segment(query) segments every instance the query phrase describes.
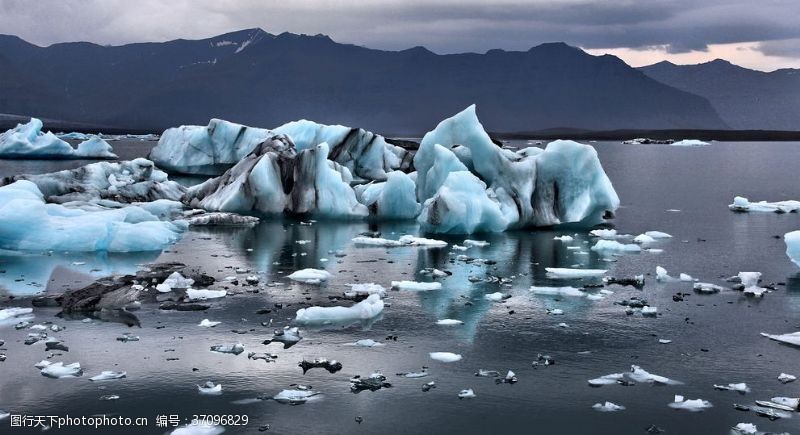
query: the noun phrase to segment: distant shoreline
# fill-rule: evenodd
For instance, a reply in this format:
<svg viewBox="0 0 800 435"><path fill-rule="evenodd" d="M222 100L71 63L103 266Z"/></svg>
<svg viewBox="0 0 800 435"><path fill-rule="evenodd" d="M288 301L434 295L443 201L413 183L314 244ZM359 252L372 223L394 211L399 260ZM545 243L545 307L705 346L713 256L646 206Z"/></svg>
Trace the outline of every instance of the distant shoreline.
<svg viewBox="0 0 800 435"><path fill-rule="evenodd" d="M602 131L596 131L566 128L516 132L488 132L492 138L498 140L554 140L558 139L623 141L636 138L665 139L689 139L729 141L800 141L800 131L758 130L715 130L693 129L648 130L626 129ZM77 132L91 134L100 132L107 134L162 134L164 130L160 129L125 128L49 119L43 119L45 130L56 132ZM0 132L13 128L20 122L27 122L30 118L26 116L0 114ZM388 138L399 138L422 137L425 132L414 134L382 134ZM395 140L399 146L403 146L403 140Z"/></svg>

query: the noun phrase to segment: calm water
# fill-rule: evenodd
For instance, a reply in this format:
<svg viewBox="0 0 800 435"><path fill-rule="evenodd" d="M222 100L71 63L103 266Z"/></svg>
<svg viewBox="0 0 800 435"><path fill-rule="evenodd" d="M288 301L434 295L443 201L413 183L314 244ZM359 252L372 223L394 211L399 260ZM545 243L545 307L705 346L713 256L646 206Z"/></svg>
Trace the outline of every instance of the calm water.
<svg viewBox="0 0 800 435"><path fill-rule="evenodd" d="M587 251L591 241L584 233L568 244L552 240L555 235L574 234L576 230L515 232L471 237L489 241L492 245L463 252L444 249L354 247L350 240L364 230L380 230L388 238L419 231L414 224L318 223L308 226L291 221L266 222L252 229L193 230L162 255L96 257L92 255L0 257L0 286L19 295L77 285L109 272L132 272L137 264L155 261L178 261L199 266L219 279L236 274L235 268L249 268L269 285L252 294L252 287L226 285L233 293L205 312L163 312L148 304L137 312L141 329L114 323L70 321L53 317L57 310L36 309L36 322L53 321L68 328L56 334L71 350L54 361L80 362L86 374L83 378L55 380L42 377L32 365L46 356L42 345L24 346L26 332L0 325L8 359L0 365L0 408L18 414L83 416L105 414L150 418L150 425L138 432L163 434L167 429L154 427L156 415L179 415L182 421L196 414L247 414L250 424L243 428L228 427L226 433L257 433L259 426L269 425L269 433L508 433L641 434L653 423L671 434L723 434L739 422L755 422L761 431L798 432L798 418L773 421L731 407L777 396L800 396L800 382L781 384L775 379L782 371L800 376L800 350L759 337L759 332L784 333L800 330L800 270L785 257L783 241L772 236L800 228L798 214L734 214L726 208L736 194L755 200L800 199L796 166L800 158L799 143L715 143L707 147L632 146L606 142L593 144L621 199L614 225L620 232L634 234L650 230L668 231L675 238L653 245L664 252L621 256L610 263ZM382 318L369 324L323 330L302 328L304 340L290 349L260 343L276 328L290 323L297 309L309 304L328 305L354 282L374 282L388 287L393 279L429 280L418 272L429 266L453 272L436 292L390 292ZM614 277L647 273L646 288L609 286L615 293L600 301L539 296L529 293L530 285L582 285L581 281L551 281L544 276L544 267L606 267ZM725 285L724 278L742 271L761 271L765 282L787 283L758 301L732 291L708 296L693 294L690 283L656 283L653 276L657 264L676 276L682 271L704 281ZM684 383L676 386L588 387L587 379L628 370L631 364ZM266 394L271 396L295 383L310 385L323 396L299 407L263 401L244 405L233 402ZM86 162L34 162L0 161L0 176L76 167ZM383 372L394 387L373 392L350 393L349 378L376 371ZM303 267L326 268L334 277L323 287L292 283L284 276ZM614 301L640 296L659 309L659 317L628 316ZM675 394L710 400L715 407L697 414L667 408ZM316 368L304 375L296 363L314 356L340 360L345 368L334 375ZM493 379L473 376L477 369L514 370L520 382L496 385ZM145 154L151 143L114 142L115 150L123 159ZM128 378L98 384L86 380L102 370L126 370ZM210 345L238 342L245 344L246 352L238 356L211 353ZM222 396L200 396L195 385L210 380L223 384ZM713 384L746 382L753 391L747 395L712 389ZM431 360L427 354L436 350L462 354L463 360L448 364ZM628 408L616 413L595 412L591 405L608 400ZM248 351L277 353L275 363L247 360ZM513 296L503 304L486 301L482 295L500 290ZM554 366L534 368L531 364L541 352L557 359ZM430 377L403 379L394 373L418 370L429 366ZM494 265L469 264L454 258L460 254L497 261ZM367 337L387 345L370 349L345 345ZM114 339L126 331L141 336L140 342L122 343ZM509 283L469 281L488 274L509 279ZM212 330L195 326L204 318L224 322ZM436 319L462 319L461 326L436 326ZM459 390L473 388L476 399L458 400ZM673 293L691 292L684 302L672 302ZM422 393L421 384L433 380L438 387ZM547 308L563 308L563 316L547 315ZM100 395L119 394L118 401L100 401ZM341 249L348 255L339 259L330 252ZM0 422L0 432L10 431L7 420ZM133 433L107 428L97 433ZM57 433L89 433L75 428ZM267 314L255 314L262 307L274 310ZM242 336L233 329L253 330ZM464 237L445 239L460 244ZM674 340L660 345L658 338Z"/></svg>

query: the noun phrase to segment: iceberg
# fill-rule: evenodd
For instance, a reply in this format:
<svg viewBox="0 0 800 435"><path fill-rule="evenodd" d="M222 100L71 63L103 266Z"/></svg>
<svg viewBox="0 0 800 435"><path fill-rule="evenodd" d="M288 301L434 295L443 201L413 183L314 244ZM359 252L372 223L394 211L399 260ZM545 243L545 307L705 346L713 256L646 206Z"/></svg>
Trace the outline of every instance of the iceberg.
<svg viewBox="0 0 800 435"><path fill-rule="evenodd" d="M19 124L14 128L0 134L0 158L13 159L114 159L118 158L112 151L112 147L104 140L97 136L83 136L87 139L79 144L77 149L51 132L42 133L43 122L36 118L32 118L27 124Z"/></svg>
<svg viewBox="0 0 800 435"><path fill-rule="evenodd" d="M736 196L732 204L728 205L730 210L738 212L763 212L786 213L797 212L800 208L800 201L794 200L790 200L775 202L759 201L761 202L750 202L746 197Z"/></svg>
<svg viewBox="0 0 800 435"><path fill-rule="evenodd" d="M786 245L786 253L792 262L799 266L800 266L800 230L798 231L794 231L784 234L784 241Z"/></svg>
<svg viewBox="0 0 800 435"><path fill-rule="evenodd" d="M75 169L35 175L19 175L0 179L0 186L8 185L21 180L33 181L49 203L91 202L96 205L108 207L120 207L118 203L129 204L135 202L150 202L164 199L172 201L180 201L186 189L177 182L168 180L167 174L155 167L152 161L142 158L138 158L130 161L92 163Z"/></svg>
<svg viewBox="0 0 800 435"><path fill-rule="evenodd" d="M331 277L330 273L324 270L310 268L306 268L292 273L287 277L292 280L309 284L319 284L327 280Z"/></svg>
<svg viewBox="0 0 800 435"><path fill-rule="evenodd" d="M425 201L421 213L417 219L423 230L438 233L446 233L469 234L479 232L503 232L509 225L509 220L501 209L501 205L491 190L487 190L486 184L473 174L467 171L456 171L449 174L432 198Z"/></svg>
<svg viewBox="0 0 800 435"><path fill-rule="evenodd" d="M307 308L302 308L297 311L295 318L295 323L309 325L334 324L371 319L379 315L383 310L384 306L383 302L378 294L372 294L362 301L350 307L322 307L314 306Z"/></svg>
<svg viewBox="0 0 800 435"><path fill-rule="evenodd" d="M476 229L483 231L501 231L505 229L573 223L593 224L601 222L606 212L615 210L619 204L619 199L601 166L595 150L590 146L563 140L551 142L545 149L529 148L515 152L501 148L493 143L479 121L473 105L454 116L441 122L435 129L424 136L414 159L414 165L417 170L417 197L423 204L423 215L430 206L426 201L435 195L452 175L459 172L470 172L487 186L484 201L491 201L483 207L500 210L503 219L492 219ZM454 225L450 222L472 217L457 209L454 218L448 218L449 209L438 208L435 219L420 219L433 224L440 222L446 223L438 232L457 232L466 230L470 227ZM450 148L456 145L463 146L470 156L471 171ZM470 192L481 185L462 176L462 182L470 184Z"/></svg>
<svg viewBox="0 0 800 435"><path fill-rule="evenodd" d="M707 142L695 139L684 139L682 140L673 142L669 145L676 146L705 146L710 144Z"/></svg>
<svg viewBox="0 0 800 435"><path fill-rule="evenodd" d="M59 204L45 204L44 194L33 182L22 180L0 187L0 249L19 251L43 251L48 250L78 252L100 251L109 252L125 252L158 251L178 240L186 227L183 221L170 222L161 220L151 212L158 208L151 205L132 206L96 211L88 211Z"/></svg>
<svg viewBox="0 0 800 435"><path fill-rule="evenodd" d="M277 136L260 144L224 174L192 187L187 192L183 201L193 207L207 210L243 213L306 215L331 218L363 218L369 214L367 207L359 203L351 186L352 176L347 168L329 160L329 145L325 143L297 152L291 142L284 136Z"/></svg>
<svg viewBox="0 0 800 435"><path fill-rule="evenodd" d="M157 145L150 151L149 158L155 162L158 167L173 172L204 175L219 175L239 161L259 144L274 135L270 130L250 127L218 119L212 119L207 126L200 126L188 125L167 129L162 135Z"/></svg>

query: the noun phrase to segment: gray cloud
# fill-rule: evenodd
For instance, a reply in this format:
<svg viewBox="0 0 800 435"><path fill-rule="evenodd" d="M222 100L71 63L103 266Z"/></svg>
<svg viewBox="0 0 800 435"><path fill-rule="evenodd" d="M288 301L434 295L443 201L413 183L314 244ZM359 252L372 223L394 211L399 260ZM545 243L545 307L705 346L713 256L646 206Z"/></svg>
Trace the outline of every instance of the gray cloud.
<svg viewBox="0 0 800 435"><path fill-rule="evenodd" d="M325 33L337 40L376 48L399 49L422 45L441 53L472 51L481 52L492 48L525 49L543 42L562 41L588 48L642 48L660 46L671 54L704 49L710 44L763 41L760 50L766 54L779 53L800 58L794 45L782 41L800 38L800 2L793 0L662 0L635 1L631 0L543 0L539 1L507 0L492 2L472 0L363 0L348 2L333 0L172 0L168 2L157 0L41 0L34 2L19 0L0 0L0 31L17 35L38 44L83 40L106 44L204 37L249 27L260 27L270 32Z"/></svg>

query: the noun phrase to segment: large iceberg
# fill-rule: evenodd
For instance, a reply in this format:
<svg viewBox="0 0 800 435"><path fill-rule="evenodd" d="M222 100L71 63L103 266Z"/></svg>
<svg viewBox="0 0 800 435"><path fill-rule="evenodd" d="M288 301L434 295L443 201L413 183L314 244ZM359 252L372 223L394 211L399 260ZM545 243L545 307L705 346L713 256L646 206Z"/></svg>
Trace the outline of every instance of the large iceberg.
<svg viewBox="0 0 800 435"><path fill-rule="evenodd" d="M160 220L156 213L164 205L157 202L138 206L132 205L115 209L92 211L55 204L46 203L42 192L33 182L21 180L0 188L0 249L22 251L62 251L81 252L94 251L117 252L131 252L160 250L179 239L186 226L184 221L169 222Z"/></svg>
<svg viewBox="0 0 800 435"><path fill-rule="evenodd" d="M787 233L784 236L784 240L787 248L786 253L790 260L798 266L800 266L800 230Z"/></svg>
<svg viewBox="0 0 800 435"><path fill-rule="evenodd" d="M0 134L0 158L33 159L114 159L118 157L112 152L112 147L104 140L97 136L89 136L87 140L78 144L77 149L51 132L42 132L43 125L42 121L36 118L32 118L27 124L19 124L14 128Z"/></svg>
<svg viewBox="0 0 800 435"><path fill-rule="evenodd" d="M599 223L607 212L615 210L619 205L619 199L601 165L594 149L590 146L563 140L552 142L544 149L528 148L515 152L501 148L494 144L479 122L473 105L456 115L441 122L435 129L424 136L414 160L414 165L417 170L417 199L425 204L419 220L431 231L440 232L500 231L509 228L576 223L592 224ZM463 171L470 165L474 175L486 184L485 198L474 199L486 203L485 209L499 209L504 219L498 221L496 213L486 214L486 218L477 224L453 226L453 222L467 218L460 209L450 210L440 205L442 201L440 189L452 189L444 185L453 172ZM447 148L460 148L458 155ZM438 195L440 199L428 201Z"/></svg>
<svg viewBox="0 0 800 435"><path fill-rule="evenodd" d="M182 126L166 130L149 156L159 167L173 172L208 175L220 175L251 153L259 144L276 135L285 135L293 142L298 152L313 148L322 143L328 143L330 148L329 159L346 167L357 177L367 180L386 180L386 172L394 170L409 170L412 156L404 149L387 143L383 137L362 129L335 125L325 125L306 120L290 122L273 130L251 127L213 118L207 126Z"/></svg>
<svg viewBox="0 0 800 435"><path fill-rule="evenodd" d="M357 201L355 194L349 183L353 179L348 168L328 160L329 148L326 143L298 152L291 141L286 136L276 136L259 145L236 165L221 176L207 181L188 190L185 200L189 205L211 211L224 211L246 213L278 214L283 213L298 215L309 214L322 217L337 218L364 217L368 215L367 207Z"/></svg>
<svg viewBox="0 0 800 435"><path fill-rule="evenodd" d="M155 201L161 199L180 200L186 189L176 182L168 180L167 174L157 169L151 161L143 158L138 158L130 161L92 163L75 169L35 175L19 175L0 179L0 186L7 185L20 180L26 180L35 184L49 203L66 203L76 201L89 201L108 200L123 203Z"/></svg>

